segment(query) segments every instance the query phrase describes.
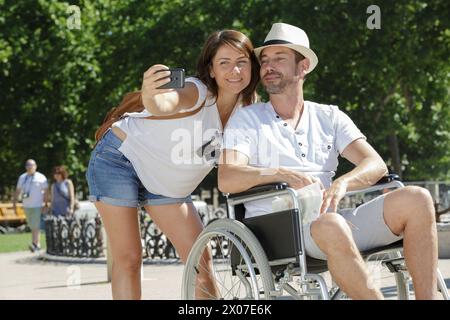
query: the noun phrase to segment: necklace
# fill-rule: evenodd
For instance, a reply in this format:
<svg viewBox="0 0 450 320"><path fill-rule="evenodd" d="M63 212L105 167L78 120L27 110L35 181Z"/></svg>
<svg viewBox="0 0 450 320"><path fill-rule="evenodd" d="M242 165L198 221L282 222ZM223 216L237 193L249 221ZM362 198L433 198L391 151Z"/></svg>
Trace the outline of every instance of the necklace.
<svg viewBox="0 0 450 320"><path fill-rule="evenodd" d="M302 108L302 109L298 118L296 121L295 125L293 127L294 130L296 130L302 116L304 108L304 104ZM275 111L275 113L277 116L277 118L279 118L283 119L286 124L288 122L285 120Z"/></svg>
<svg viewBox="0 0 450 320"><path fill-rule="evenodd" d="M299 124L301 117L302 117L303 109L302 112L301 112L295 125L293 128L295 129L293 130L296 130Z"/></svg>

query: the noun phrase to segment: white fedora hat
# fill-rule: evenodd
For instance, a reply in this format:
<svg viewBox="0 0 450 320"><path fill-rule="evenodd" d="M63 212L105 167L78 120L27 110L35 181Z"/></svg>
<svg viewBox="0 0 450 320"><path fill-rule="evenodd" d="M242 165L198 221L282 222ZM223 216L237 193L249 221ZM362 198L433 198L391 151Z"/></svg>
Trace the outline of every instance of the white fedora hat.
<svg viewBox="0 0 450 320"><path fill-rule="evenodd" d="M263 45L253 50L258 59L260 58L261 51L267 47L274 46L282 46L290 48L298 52L304 56L309 59L310 63L309 70L308 68L307 73L311 72L318 64L318 59L316 54L309 47L309 40L305 32L301 29L295 26L284 23L274 23L271 29L265 39Z"/></svg>

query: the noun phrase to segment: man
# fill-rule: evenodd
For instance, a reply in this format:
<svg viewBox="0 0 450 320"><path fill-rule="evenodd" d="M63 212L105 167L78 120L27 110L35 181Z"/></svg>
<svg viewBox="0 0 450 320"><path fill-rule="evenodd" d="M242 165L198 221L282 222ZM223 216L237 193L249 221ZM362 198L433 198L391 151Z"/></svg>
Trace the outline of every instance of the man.
<svg viewBox="0 0 450 320"><path fill-rule="evenodd" d="M36 171L37 169L37 163L32 159L28 159L25 164L26 172L19 177L13 201L14 210L17 215L16 208L17 200L21 194L22 198L23 206L25 212L28 224L32 232L32 242L29 248L31 252L40 251L40 229L41 215L48 207L48 185L46 177L42 174ZM42 205L45 200L45 206Z"/></svg>
<svg viewBox="0 0 450 320"><path fill-rule="evenodd" d="M304 228L306 254L316 258L328 260L329 269L336 283L353 299L383 299L380 290L372 285L369 273L359 251L393 243L403 237L406 263L412 277L417 299L434 299L436 294L437 252L437 238L432 198L426 189L410 186L385 194L349 212L338 214L337 209L339 202L347 191L361 189L374 184L387 173L387 166L349 117L336 107L305 101L303 97L303 84L306 75L314 69L318 62L317 56L309 47L309 41L305 32L297 27L282 23L275 23L262 45L254 50L261 64L260 74L262 83L271 97L269 102L255 104L238 110L229 122L224 137L223 151L219 169L219 189L224 192L234 193L241 192L257 185L285 182L297 190L319 179L326 189L319 217ZM353 163L355 168L332 182L332 178L337 167L339 154ZM247 206L247 211L256 210L268 211L263 202Z"/></svg>

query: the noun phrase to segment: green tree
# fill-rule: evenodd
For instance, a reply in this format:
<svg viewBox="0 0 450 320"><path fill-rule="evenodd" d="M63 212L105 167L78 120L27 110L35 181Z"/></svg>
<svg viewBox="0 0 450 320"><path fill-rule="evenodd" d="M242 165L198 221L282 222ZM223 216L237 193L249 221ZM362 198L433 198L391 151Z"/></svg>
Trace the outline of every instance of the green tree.
<svg viewBox="0 0 450 320"><path fill-rule="evenodd" d="M450 179L450 64L448 60L450 53L450 21L446 13L450 11L450 3L441 1L381 1L377 3L381 10L381 29L368 29L366 22L370 15L367 11L371 1L357 1L335 0L318 3L317 1L287 1L277 2L253 1L243 16L250 16L256 12L261 13L246 22L246 29L253 30L251 38L261 41L273 22L281 21L300 26L308 33L311 45L319 56L319 65L305 82L305 98L320 102L339 105L341 109L348 113L387 162L391 169L409 180L434 179ZM339 172L350 170L350 166L347 162Z"/></svg>
<svg viewBox="0 0 450 320"><path fill-rule="evenodd" d="M229 28L239 29L249 35L256 47L261 44L272 23L281 21L300 26L308 33L312 47L319 55L319 65L305 83L305 99L338 105L351 116L392 169L402 174L404 179L450 179L450 65L448 61L450 46L450 21L445 13L450 12L450 3L442 1L378 1L381 12L381 29L370 30L366 26L368 1L331 0L320 4L316 1L218 0L203 1L123 0L73 1L81 10L80 29L67 27L73 13L67 11L69 3L60 1L0 1L0 129L0 193L4 194L14 185L26 159L35 157L42 172L48 175L52 166L63 163L69 167L78 189L86 192L85 172L94 141L94 133L109 109L117 105L126 92L139 89L143 73L151 65L157 63L186 68L189 74L194 74L197 57L206 36L214 30ZM204 183L209 187L216 182L213 173ZM347 164L341 168L341 173L351 167Z"/></svg>
<svg viewBox="0 0 450 320"><path fill-rule="evenodd" d="M80 180L81 172L85 167L85 159L86 151L80 154L80 150L87 150L91 140L87 137L93 123L88 123L87 111L83 107L86 94L100 83L95 52L100 45L92 31L94 20L87 17L93 13L87 7L86 14L82 20L83 31L75 29L71 30L67 27L67 3L40 1L7 2L3 1L1 5L0 30L0 63L1 67L0 80L1 85L0 106L2 134L0 138L0 165L1 169L0 178L2 189L14 185L18 175L23 171L24 161L28 158L36 159L40 170L48 175L52 166L62 163L67 164L75 176L75 180Z"/></svg>

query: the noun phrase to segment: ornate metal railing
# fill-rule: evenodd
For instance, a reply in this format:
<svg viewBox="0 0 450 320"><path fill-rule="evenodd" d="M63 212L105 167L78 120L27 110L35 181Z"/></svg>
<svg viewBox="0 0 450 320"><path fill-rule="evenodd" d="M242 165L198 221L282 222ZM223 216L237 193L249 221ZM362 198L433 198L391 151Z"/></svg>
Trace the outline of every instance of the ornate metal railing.
<svg viewBox="0 0 450 320"><path fill-rule="evenodd" d="M141 235L143 246L143 254L144 258L152 260L165 259L179 259L179 258L172 244L167 238L156 226L147 213L141 209L140 214ZM197 207L197 210L204 224L205 225L214 219L226 217L226 209L221 207L213 208L210 206L206 206L202 208Z"/></svg>
<svg viewBox="0 0 450 320"><path fill-rule="evenodd" d="M98 215L94 218L55 217L51 216L45 218L45 224L47 253L51 255L61 256L94 258L104 256L105 244L102 234L102 222ZM143 257L150 260L179 259L174 247L164 234L158 229L145 210L139 210L142 243L143 247ZM226 217L226 210L222 207L214 208L205 205L197 208L199 214L202 220L205 225L213 219Z"/></svg>
<svg viewBox="0 0 450 320"><path fill-rule="evenodd" d="M94 218L57 217L51 216L45 217L45 226L47 253L51 255L74 257L85 257L94 258L104 256L104 245L102 233L102 225L100 217L98 215Z"/></svg>

